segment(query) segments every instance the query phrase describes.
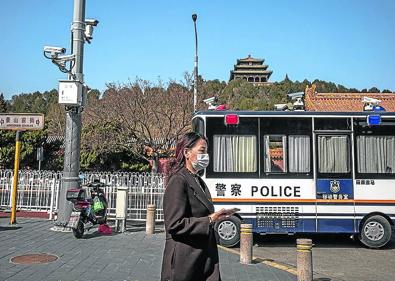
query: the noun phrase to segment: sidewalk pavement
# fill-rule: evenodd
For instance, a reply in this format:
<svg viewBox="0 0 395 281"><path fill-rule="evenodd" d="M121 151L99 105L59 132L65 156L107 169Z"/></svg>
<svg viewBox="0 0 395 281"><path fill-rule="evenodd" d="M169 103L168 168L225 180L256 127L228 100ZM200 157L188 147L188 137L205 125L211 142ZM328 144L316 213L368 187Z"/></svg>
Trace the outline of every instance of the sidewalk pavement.
<svg viewBox="0 0 395 281"><path fill-rule="evenodd" d="M51 221L40 219L31 219L17 218L18 224L14 227L9 226L9 219L0 218L0 280L27 280L31 281L62 280L111 280L156 281L160 280L160 274L165 235L162 230L151 236L146 236L144 227L128 227L124 234L114 233L109 236L102 235L94 228L87 232L82 239L75 239L72 233L53 232L49 229L54 225ZM296 276L289 273L269 266L262 263L257 263L250 265L240 265L239 256L233 253L219 249L220 257L220 268L223 281L262 281L266 280L285 281L297 280ZM28 254L38 254L43 253L59 256L57 260L46 264L35 264L23 265L10 262L11 257Z"/></svg>

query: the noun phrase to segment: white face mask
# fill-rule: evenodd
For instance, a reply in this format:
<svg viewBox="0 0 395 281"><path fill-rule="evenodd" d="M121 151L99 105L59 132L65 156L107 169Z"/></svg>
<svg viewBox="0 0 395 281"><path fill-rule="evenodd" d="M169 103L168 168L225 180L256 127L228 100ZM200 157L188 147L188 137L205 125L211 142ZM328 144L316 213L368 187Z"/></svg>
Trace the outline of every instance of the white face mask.
<svg viewBox="0 0 395 281"><path fill-rule="evenodd" d="M199 171L206 168L208 166L209 162L209 155L207 154L197 154L197 159L196 161L191 163L193 168L197 171Z"/></svg>

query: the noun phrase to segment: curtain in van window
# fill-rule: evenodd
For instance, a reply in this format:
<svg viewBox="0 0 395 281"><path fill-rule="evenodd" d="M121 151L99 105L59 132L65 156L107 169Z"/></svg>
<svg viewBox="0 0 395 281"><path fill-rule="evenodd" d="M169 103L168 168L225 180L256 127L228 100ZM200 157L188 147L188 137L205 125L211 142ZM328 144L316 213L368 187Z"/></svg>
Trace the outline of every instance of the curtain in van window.
<svg viewBox="0 0 395 281"><path fill-rule="evenodd" d="M349 141L348 136L318 136L318 146L319 168L319 172L324 173L346 173L350 171Z"/></svg>
<svg viewBox="0 0 395 281"><path fill-rule="evenodd" d="M305 173L310 172L310 136L288 136L289 158L289 171L297 173Z"/></svg>
<svg viewBox="0 0 395 281"><path fill-rule="evenodd" d="M358 169L358 173L388 173L395 174L395 136L357 136L357 147Z"/></svg>
<svg viewBox="0 0 395 281"><path fill-rule="evenodd" d="M214 172L255 172L257 169L257 165L256 140L256 136L223 135L214 135L213 149L214 151L213 160Z"/></svg>

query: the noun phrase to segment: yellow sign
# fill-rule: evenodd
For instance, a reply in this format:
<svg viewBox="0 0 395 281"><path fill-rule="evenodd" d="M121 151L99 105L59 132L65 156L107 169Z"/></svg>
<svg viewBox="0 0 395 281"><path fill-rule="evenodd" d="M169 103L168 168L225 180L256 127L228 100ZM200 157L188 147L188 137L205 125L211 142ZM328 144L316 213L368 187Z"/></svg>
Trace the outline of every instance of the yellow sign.
<svg viewBox="0 0 395 281"><path fill-rule="evenodd" d="M0 113L0 129L7 130L25 131L26 130L42 130L44 127L44 114L36 113Z"/></svg>

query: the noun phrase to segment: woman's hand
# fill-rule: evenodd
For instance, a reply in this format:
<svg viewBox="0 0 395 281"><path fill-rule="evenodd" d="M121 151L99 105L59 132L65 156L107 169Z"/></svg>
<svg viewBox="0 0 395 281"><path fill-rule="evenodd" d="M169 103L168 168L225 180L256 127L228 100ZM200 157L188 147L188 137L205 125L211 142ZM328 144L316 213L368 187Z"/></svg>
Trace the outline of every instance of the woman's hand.
<svg viewBox="0 0 395 281"><path fill-rule="evenodd" d="M220 220L229 216L228 212L226 212L226 209L222 208L222 209L209 215L210 221L211 222L216 222Z"/></svg>

